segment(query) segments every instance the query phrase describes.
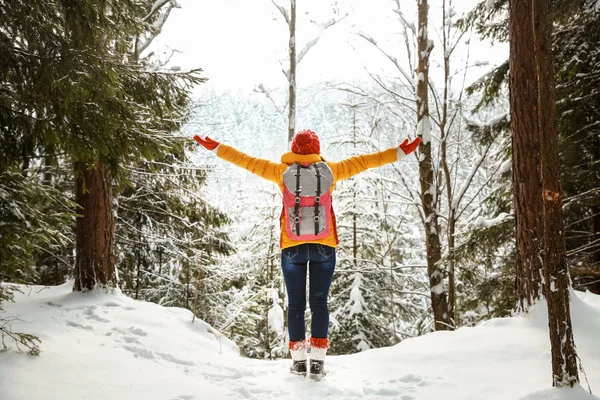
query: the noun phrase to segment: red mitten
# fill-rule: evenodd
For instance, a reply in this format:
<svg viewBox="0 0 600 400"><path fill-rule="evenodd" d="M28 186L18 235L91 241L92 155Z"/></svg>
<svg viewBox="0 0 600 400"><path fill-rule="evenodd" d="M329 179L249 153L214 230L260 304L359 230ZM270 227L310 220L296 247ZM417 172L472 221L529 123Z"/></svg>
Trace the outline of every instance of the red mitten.
<svg viewBox="0 0 600 400"><path fill-rule="evenodd" d="M411 142L410 143L408 138L403 141L399 146L402 151L407 155L413 152L418 146L421 142L422 141L421 137L417 137Z"/></svg>
<svg viewBox="0 0 600 400"><path fill-rule="evenodd" d="M208 136L204 139L198 135L195 135L194 138L197 142L208 150L213 150L218 147L220 143L208 137Z"/></svg>

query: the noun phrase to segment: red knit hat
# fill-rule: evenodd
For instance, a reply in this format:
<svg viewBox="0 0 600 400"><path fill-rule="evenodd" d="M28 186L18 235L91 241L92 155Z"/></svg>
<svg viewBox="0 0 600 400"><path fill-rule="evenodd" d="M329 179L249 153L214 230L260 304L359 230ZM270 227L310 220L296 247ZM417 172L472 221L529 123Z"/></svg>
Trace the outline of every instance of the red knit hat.
<svg viewBox="0 0 600 400"><path fill-rule="evenodd" d="M310 154L320 154L320 144L319 139L316 133L310 130L304 130L299 132L294 136L291 147L292 152L303 155Z"/></svg>

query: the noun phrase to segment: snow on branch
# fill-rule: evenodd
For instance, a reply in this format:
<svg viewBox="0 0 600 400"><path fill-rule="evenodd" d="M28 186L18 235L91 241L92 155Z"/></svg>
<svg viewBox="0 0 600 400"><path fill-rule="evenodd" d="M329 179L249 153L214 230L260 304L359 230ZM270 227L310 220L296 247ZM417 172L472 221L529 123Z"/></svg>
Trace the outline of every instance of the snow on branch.
<svg viewBox="0 0 600 400"><path fill-rule="evenodd" d="M464 182L456 196L452 200L452 204L451 202L452 209L456 212L457 209L472 181L475 175L486 158L487 154L495 141L491 141L486 148L483 155L480 156L475 162L468 177Z"/></svg>
<svg viewBox="0 0 600 400"><path fill-rule="evenodd" d="M317 25L320 29L319 33L311 40L307 42L297 55L297 60L296 64L298 65L311 48L315 46L322 37L326 30L346 18L350 14L346 14L340 18L332 18L327 21L323 23L318 23L313 20L310 21ZM283 70L283 72L287 79L289 80L289 69Z"/></svg>
<svg viewBox="0 0 600 400"><path fill-rule="evenodd" d="M177 0L157 0L152 7L151 11L143 18L143 22L147 25L149 32L147 39L142 40L139 38L136 39L135 50L136 56L139 57L142 52L147 49L157 36L161 33L162 29L168 18L173 8L181 8L181 6ZM161 13L155 22L151 24L149 22L157 13ZM166 8L163 13L163 10L166 5Z"/></svg>
<svg viewBox="0 0 600 400"><path fill-rule="evenodd" d="M393 10L398 16L400 20L400 21L404 28L410 30L416 37L417 31L416 33L416 28L413 22L408 21L400 9L399 2L398 0L397 0L398 8Z"/></svg>
<svg viewBox="0 0 600 400"><path fill-rule="evenodd" d="M306 44L299 53L297 57L297 64L299 64L302 60L308 51L319 41L323 34L322 30L321 33Z"/></svg>
<svg viewBox="0 0 600 400"><path fill-rule="evenodd" d="M151 9L149 13L143 19L144 23L145 22L149 21L152 17L154 15L158 12L159 12L162 7L169 3L171 8L181 8L181 6L178 2L177 0L156 0Z"/></svg>
<svg viewBox="0 0 600 400"><path fill-rule="evenodd" d="M289 26L290 22L290 17L288 11L285 7L281 6L274 1L276 0L271 0L271 1L280 12Z"/></svg>
<svg viewBox="0 0 600 400"><path fill-rule="evenodd" d="M414 81L411 74L404 68L401 65L398 59L390 54L384 50L382 48L374 38L365 33L361 31L362 32L358 32L358 35L373 45L386 57L391 61L401 74L404 78L409 86L414 86Z"/></svg>
<svg viewBox="0 0 600 400"><path fill-rule="evenodd" d="M263 93L271 102L275 108L277 112L283 116L284 116L284 108L278 106L278 102L273 98L272 94L273 90L269 90L264 86L265 85L261 83L253 89L255 92L259 93Z"/></svg>

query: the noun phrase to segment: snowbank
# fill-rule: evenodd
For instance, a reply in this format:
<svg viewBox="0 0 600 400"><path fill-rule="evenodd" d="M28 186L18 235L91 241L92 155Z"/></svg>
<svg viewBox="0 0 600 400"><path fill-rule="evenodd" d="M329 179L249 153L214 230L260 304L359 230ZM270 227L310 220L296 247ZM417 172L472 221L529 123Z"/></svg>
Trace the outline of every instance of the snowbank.
<svg viewBox="0 0 600 400"><path fill-rule="evenodd" d="M368 351L354 355L329 357L326 363L328 375L319 383L288 374L289 360L269 361L251 360L240 357L237 347L202 321L193 322L189 311L132 300L120 294L93 293L89 294L72 293L69 284L52 288L26 287L26 293L17 295L15 304L7 304L4 317L17 316L23 321L13 323L13 330L36 334L43 340L40 357L34 357L11 350L0 354L0 400L155 399L159 400L230 399L316 399L483 400L578 400L599 399L589 395L585 381L574 389L552 390L550 376L550 354L545 305L539 304L529 316L489 320L472 328L462 328L454 332L437 332L404 341L393 347ZM579 293L572 299L572 314L576 345L592 389L600 392L600 348L597 337L600 330L600 296Z"/></svg>

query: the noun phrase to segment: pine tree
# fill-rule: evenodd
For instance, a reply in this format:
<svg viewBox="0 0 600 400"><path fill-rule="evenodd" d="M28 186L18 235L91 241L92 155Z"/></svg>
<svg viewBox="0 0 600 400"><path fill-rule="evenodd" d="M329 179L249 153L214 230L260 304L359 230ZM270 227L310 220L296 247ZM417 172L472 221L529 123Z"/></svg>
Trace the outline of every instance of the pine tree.
<svg viewBox="0 0 600 400"><path fill-rule="evenodd" d="M598 291L598 263L600 259L600 247L598 243L598 198L597 183L600 172L599 164L595 160L599 158L597 136L598 124L594 123L598 115L600 97L594 89L597 85L598 57L597 47L599 14L595 10L595 1L582 1L562 0L552 3L555 27L553 38L553 50L557 88L557 127L559 136L561 168L564 196L564 214L566 230L567 262L576 287ZM472 26L484 37L494 41L504 41L508 40L507 21L507 0L497 0L491 8L486 7L486 2L482 2L459 24L464 28ZM481 102L474 110L481 111L500 103L506 98L509 66L508 60L473 85L469 90L470 94L481 93ZM504 185L503 194L512 189Z"/></svg>
<svg viewBox="0 0 600 400"><path fill-rule="evenodd" d="M533 6L531 20L534 30L534 50L538 87L538 120L541 157L540 161L541 167L540 175L543 188L543 220L544 224L543 245L543 257L544 293L547 301L552 360L553 387L574 386L579 381L576 354L570 310L570 292L571 287L566 259L564 224L562 208L562 190L560 180L560 165L558 155L558 135L556 127L556 100L551 36L552 26L550 3L542 0L532 0Z"/></svg>
<svg viewBox="0 0 600 400"><path fill-rule="evenodd" d="M187 154L181 148L181 152L163 156L153 161L137 164L137 168L130 171L129 184L119 197L119 221L117 233L117 246L119 257L119 273L122 290L133 297L168 305L173 305L189 309L206 320L210 320L210 310L206 296L217 291L212 285L210 267L219 255L226 255L233 251L223 227L230 221L228 217L211 206L201 195L201 187L205 184L206 170L186 163ZM193 306L199 301L200 307Z"/></svg>
<svg viewBox="0 0 600 400"><path fill-rule="evenodd" d="M393 196L388 186L392 185L392 179L385 179L393 172L388 168L382 168L363 173L339 184L336 190L336 214L338 218L340 245L338 249L338 262L332 286L330 307L332 316L331 339L331 350L339 355L392 345L419 332L413 327L425 318L418 292L425 292L424 276L403 273L409 268L401 265L413 243L409 235L410 215L407 206L400 207L391 200ZM377 103L351 95L346 102L341 104L341 109L336 119L350 121L341 138L333 141L332 145L344 149L347 157L377 150L376 144L387 143L382 137L394 131L394 124L390 123L386 108Z"/></svg>
<svg viewBox="0 0 600 400"><path fill-rule="evenodd" d="M148 21L144 19L154 2L120 3L109 8L103 1L57 1L2 4L2 26L3 82L14 89L3 93L3 127L7 132L1 148L16 148L10 153L44 157L48 151L61 153L73 164L76 185L75 198L79 206L76 233L77 252L75 290L88 290L97 285L113 286L115 282L114 250L115 236L113 181L122 182L127 178L122 166L136 158L151 158L175 148L175 141L167 133L177 128L185 111L189 87L201 81L197 73L150 71L147 66L132 64L130 50L135 37L143 32Z"/></svg>

